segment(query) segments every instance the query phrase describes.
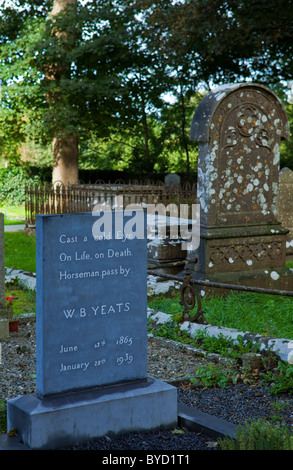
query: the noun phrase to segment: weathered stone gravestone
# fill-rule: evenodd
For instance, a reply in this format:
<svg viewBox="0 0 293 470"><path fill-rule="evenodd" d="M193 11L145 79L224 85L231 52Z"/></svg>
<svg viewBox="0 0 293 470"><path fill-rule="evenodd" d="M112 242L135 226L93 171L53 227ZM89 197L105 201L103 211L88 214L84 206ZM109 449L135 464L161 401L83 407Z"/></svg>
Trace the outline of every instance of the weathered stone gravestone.
<svg viewBox="0 0 293 470"><path fill-rule="evenodd" d="M146 267L146 233L140 238L135 238L132 232L126 231L124 223L131 220L131 213L109 211L105 229L101 237L94 229L95 218L90 214L71 214L37 217L37 385L36 394L18 397L8 402L8 429L15 428L22 441L30 448L39 449L62 447L112 433L154 428L177 423L177 389L147 376L147 290ZM140 221L144 222L144 212L140 211L143 217Z"/></svg>
<svg viewBox="0 0 293 470"><path fill-rule="evenodd" d="M279 180L279 188L278 211L279 219L284 227L289 230L286 240L286 252L288 256L292 256L293 252L293 171L288 168L284 168L280 171Z"/></svg>
<svg viewBox="0 0 293 470"><path fill-rule="evenodd" d="M201 241L198 253L198 264L196 268L199 276L212 280L242 282L246 281L251 284L267 285L274 281L274 287L280 284L281 279L284 287L293 281L285 269L285 259L286 237L288 230L284 229L278 220L277 208L278 203L279 157L280 139L289 139L289 126L287 116L281 103L273 93L263 86L253 84L233 85L220 86L206 95L200 103L194 115L190 133L191 139L199 142L198 173L198 202L201 208Z"/></svg>

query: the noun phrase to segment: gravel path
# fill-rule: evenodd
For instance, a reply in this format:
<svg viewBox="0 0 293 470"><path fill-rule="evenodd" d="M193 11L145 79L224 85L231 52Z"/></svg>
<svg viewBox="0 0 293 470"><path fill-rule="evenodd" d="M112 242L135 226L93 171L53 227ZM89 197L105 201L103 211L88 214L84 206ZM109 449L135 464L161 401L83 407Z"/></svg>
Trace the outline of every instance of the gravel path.
<svg viewBox="0 0 293 470"><path fill-rule="evenodd" d="M185 348L177 343L168 342L154 338L148 338L148 371L150 376L177 385L178 389L178 401L235 424L240 424L247 420L262 417L293 426L293 396L273 397L266 387L239 384L223 388L209 388L197 387L193 388L181 379L194 373L195 367L208 364L210 359L200 357L192 351ZM0 400L4 400L21 395L34 392L35 388L35 319L23 319L20 323L18 333L10 333L10 340L1 342L2 361L0 365ZM140 433L133 433L116 437L107 436L90 443L74 447L75 449L108 450L118 449L129 450L219 450L213 441L206 436L187 430L180 434L172 429Z"/></svg>

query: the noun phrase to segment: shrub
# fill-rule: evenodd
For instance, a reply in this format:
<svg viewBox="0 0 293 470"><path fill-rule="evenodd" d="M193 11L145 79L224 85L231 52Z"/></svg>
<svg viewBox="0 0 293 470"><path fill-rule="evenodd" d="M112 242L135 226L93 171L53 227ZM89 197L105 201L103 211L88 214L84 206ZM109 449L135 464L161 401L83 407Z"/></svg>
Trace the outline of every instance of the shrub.
<svg viewBox="0 0 293 470"><path fill-rule="evenodd" d="M290 364L284 363L280 361L276 370L273 371L269 371L263 376L266 382L270 382L271 386L270 390L273 395L284 393L288 393L289 395L293 395L293 366Z"/></svg>
<svg viewBox="0 0 293 470"><path fill-rule="evenodd" d="M293 437L288 427L284 426L273 425L270 423L259 419L249 423L247 422L237 428L236 433L236 439L229 438L219 439L218 442L222 450L293 450Z"/></svg>
<svg viewBox="0 0 293 470"><path fill-rule="evenodd" d="M27 184L36 183L40 181L40 177L36 176L32 178L28 177L25 168L21 166L14 166L16 167L2 168L0 170L0 200L2 203L6 203L14 205L22 205L25 201L25 185Z"/></svg>
<svg viewBox="0 0 293 470"><path fill-rule="evenodd" d="M6 432L7 410L6 409L6 401L2 400L0 400L0 433L2 433Z"/></svg>
<svg viewBox="0 0 293 470"><path fill-rule="evenodd" d="M229 385L236 384L239 378L239 374L235 370L227 368L225 369L221 367L217 364L208 364L198 368L195 373L195 377L190 378L190 382L195 384L199 383L205 387L219 387L224 388Z"/></svg>

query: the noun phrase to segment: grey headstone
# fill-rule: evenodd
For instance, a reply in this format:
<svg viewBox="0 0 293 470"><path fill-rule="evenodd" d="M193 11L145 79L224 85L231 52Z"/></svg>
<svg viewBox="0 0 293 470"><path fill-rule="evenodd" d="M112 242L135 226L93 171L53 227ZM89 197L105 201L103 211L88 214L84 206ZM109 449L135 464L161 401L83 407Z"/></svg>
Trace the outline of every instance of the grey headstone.
<svg viewBox="0 0 293 470"><path fill-rule="evenodd" d="M254 283L257 276L263 285L270 287L272 282L281 287L282 282L286 288L292 281L292 276L285 272L286 238L288 230L282 226L278 218L280 143L281 139L289 139L289 121L282 103L273 92L261 85L244 83L225 85L215 88L203 98L193 116L190 134L192 140L197 140L199 144L197 185L197 197L200 208L201 243L198 252L198 262L195 269L202 278L226 282Z"/></svg>
<svg viewBox="0 0 293 470"><path fill-rule="evenodd" d="M80 214L50 215L37 215L37 390L37 394L41 397L65 392L129 381L147 379L147 324L146 237L142 239L94 239L92 230L95 219L91 214ZM113 211L113 228L115 223Z"/></svg>

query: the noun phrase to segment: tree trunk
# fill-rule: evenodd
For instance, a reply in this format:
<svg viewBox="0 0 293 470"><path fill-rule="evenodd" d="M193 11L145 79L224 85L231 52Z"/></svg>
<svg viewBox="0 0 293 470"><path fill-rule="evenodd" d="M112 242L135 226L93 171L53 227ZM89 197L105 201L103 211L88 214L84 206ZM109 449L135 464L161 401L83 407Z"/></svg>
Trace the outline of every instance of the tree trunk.
<svg viewBox="0 0 293 470"><path fill-rule="evenodd" d="M183 91L181 84L180 86L181 107L182 111L181 130L182 135L181 139L183 148L184 148L186 156L186 165L187 173L189 176L190 171L189 152L189 148L188 143L186 137L186 109Z"/></svg>
<svg viewBox="0 0 293 470"><path fill-rule="evenodd" d="M150 152L149 145L149 132L147 119L147 115L145 111L145 109L143 109L142 121L144 134L144 147L145 159L147 171L152 171L152 165Z"/></svg>
<svg viewBox="0 0 293 470"><path fill-rule="evenodd" d="M60 129L57 136L53 137L53 166L52 181L53 183L60 182L67 186L69 184L73 184L77 183L79 178L78 173L78 138L76 135L70 134L64 130ZM77 7L77 0L54 0L53 8L51 12L51 16L57 15L70 6ZM52 80L56 79L56 76L61 76L68 73L66 66L62 66L58 65L56 69L52 68L53 72L49 78ZM62 100L62 96L54 96L58 101ZM59 33L59 36L63 36L63 40L65 34ZM55 106L53 102L51 106Z"/></svg>
<svg viewBox="0 0 293 470"><path fill-rule="evenodd" d="M78 138L74 135L65 134L63 137L54 138L53 141L53 172L52 179L53 183L60 182L66 186L70 184L74 184L78 182L79 178L78 165Z"/></svg>
<svg viewBox="0 0 293 470"><path fill-rule="evenodd" d="M151 156L149 146L149 131L148 124L144 94L143 86L141 81L140 79L141 85L142 109L142 123L143 127L144 143L145 165L145 169L149 172L153 171L153 165L151 160Z"/></svg>

